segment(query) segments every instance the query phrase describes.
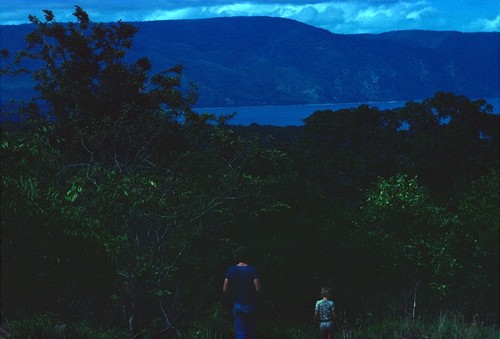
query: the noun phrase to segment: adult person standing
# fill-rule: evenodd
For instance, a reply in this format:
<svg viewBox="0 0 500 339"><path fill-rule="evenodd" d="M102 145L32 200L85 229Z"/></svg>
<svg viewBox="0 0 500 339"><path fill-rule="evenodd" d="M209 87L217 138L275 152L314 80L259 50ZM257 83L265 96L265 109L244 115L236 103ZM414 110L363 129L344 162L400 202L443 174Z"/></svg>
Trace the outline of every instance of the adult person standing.
<svg viewBox="0 0 500 339"><path fill-rule="evenodd" d="M249 251L247 247L241 246L235 252L235 257L237 264L229 267L226 273L223 285L223 293L231 293L233 305L233 313L235 330L237 339L256 339L256 313L257 295L261 290L261 285L259 273L254 266L249 265Z"/></svg>

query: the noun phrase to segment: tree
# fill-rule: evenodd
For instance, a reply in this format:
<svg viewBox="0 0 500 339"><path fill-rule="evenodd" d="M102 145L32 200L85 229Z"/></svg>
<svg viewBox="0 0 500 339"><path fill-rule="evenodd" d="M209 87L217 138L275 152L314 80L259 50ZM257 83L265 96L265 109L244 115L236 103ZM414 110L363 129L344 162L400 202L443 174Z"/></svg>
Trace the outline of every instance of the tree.
<svg viewBox="0 0 500 339"><path fill-rule="evenodd" d="M19 218L28 209L32 215L31 221L39 219L32 227L45 226L44 230L51 230L49 240L41 229L37 234L48 246L39 246L42 251L54 244L78 242L83 254L97 249L108 272L113 272L111 281L114 289L107 298L130 326L132 335L140 333L150 322L161 321L165 330L173 328L183 309L182 301L186 296L180 281L198 278L187 268L197 261L186 259L193 243L203 236L213 236L220 227L243 209L251 215L273 201L259 201L259 192L264 180L249 174L248 158L254 156L250 148L228 130L215 125L224 123L224 118L217 121L210 115L198 115L189 108L195 94L182 91L180 85L181 67L177 66L166 72L149 76L151 66L146 58L127 64L124 54L131 46L136 29L128 24L93 24L78 5L74 14L78 23L57 23L52 11L45 11L45 21L30 17L36 29L27 36L28 49L20 54L20 58L32 58L43 62L43 67L34 74L36 85L48 107L47 114L35 114L22 130L7 131L2 135L3 155L9 165L2 169L2 187L12 194L8 219L3 219L8 241L20 240L15 243L29 257L39 252L28 251L36 239L23 237L24 231L16 232L23 223ZM14 171L15 161L35 161L24 171ZM95 255L77 262L87 267L94 267ZM48 307L64 307L64 300L57 296ZM16 259L7 255L7 261L9 270L14 268ZM43 285L47 287L61 275L49 276ZM56 245L68 259L70 249ZM9 288L21 295L11 281ZM28 147L30 153L18 153Z"/></svg>
<svg viewBox="0 0 500 339"><path fill-rule="evenodd" d="M468 98L450 93L437 92L434 96L419 103L409 102L402 108L397 110L397 115L407 128L400 131L402 143L401 171L419 176L420 180L430 189L437 192L445 200L456 195L465 187L466 183L485 174L494 166L498 156L498 116L491 115L491 106L483 100L469 100Z"/></svg>
<svg viewBox="0 0 500 339"><path fill-rule="evenodd" d="M468 306L470 314L476 314L487 315L487 321L495 321L498 317L499 283L498 279L499 255L498 241L499 233L499 199L500 179L498 170L494 169L489 173L471 182L468 190L461 195L458 206L457 215L461 223L461 227L458 235L462 248L456 253L459 263L464 267L460 280L465 282L461 287L460 295L466 296L463 303Z"/></svg>
<svg viewBox="0 0 500 339"><path fill-rule="evenodd" d="M402 174L386 179L381 179L367 192L365 204L362 206L357 228L360 246L367 257L368 275L378 277L370 280L371 287L367 287L367 293L371 288L384 290L383 298L386 304L392 302L390 295L396 300L406 300L406 312L415 316L417 301L417 291L423 295L425 300L441 300L452 292L460 283L454 280L458 273L462 268L455 255L457 238L456 237L460 225L454 216L431 202L428 191L418 183L417 179Z"/></svg>
<svg viewBox="0 0 500 339"><path fill-rule="evenodd" d="M329 196L335 199L355 200L361 198L359 194L360 189L365 189L379 176L385 176L398 172L392 167L398 164L398 146L397 123L390 111L380 111L379 108L362 105L356 108L333 111L317 111L305 120L303 143L305 157L304 162L304 171L311 180L322 185Z"/></svg>
<svg viewBox="0 0 500 339"><path fill-rule="evenodd" d="M125 61L126 52L132 47L133 38L137 31L137 27L120 22L108 24L95 24L91 22L86 12L78 6L73 14L78 22L66 24L56 22L52 11L45 10L45 22L40 21L36 16L29 16L30 22L38 27L26 37L28 48L20 54L20 58L29 58L43 62L43 67L33 74L42 98L50 104L51 112L60 123L89 124L95 119L103 119L108 116L111 120L125 119L133 119L146 113L164 111L161 104L167 104L169 113L187 108L194 97L183 97L180 91L176 90L179 85L182 68L178 66L149 78L148 74L151 70L151 64L147 58L142 58L129 64ZM170 72L174 73L174 77L164 76Z"/></svg>

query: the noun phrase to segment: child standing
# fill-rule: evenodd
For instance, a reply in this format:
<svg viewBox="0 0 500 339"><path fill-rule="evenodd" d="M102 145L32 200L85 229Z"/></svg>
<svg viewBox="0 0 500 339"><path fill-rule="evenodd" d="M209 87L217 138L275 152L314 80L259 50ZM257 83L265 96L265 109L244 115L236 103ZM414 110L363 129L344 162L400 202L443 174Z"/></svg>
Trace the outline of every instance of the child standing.
<svg viewBox="0 0 500 339"><path fill-rule="evenodd" d="M332 300L332 292L330 288L324 287L321 291L321 295L322 299L318 300L315 305L315 320L319 320L320 331L322 338L327 339L332 339L334 335L334 331L337 324L335 309L335 305Z"/></svg>

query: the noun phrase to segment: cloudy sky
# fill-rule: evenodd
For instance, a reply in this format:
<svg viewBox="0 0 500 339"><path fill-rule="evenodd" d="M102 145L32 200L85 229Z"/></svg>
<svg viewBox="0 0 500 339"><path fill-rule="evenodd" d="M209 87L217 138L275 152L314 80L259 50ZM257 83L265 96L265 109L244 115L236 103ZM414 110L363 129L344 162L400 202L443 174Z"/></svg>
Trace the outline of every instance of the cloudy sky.
<svg viewBox="0 0 500 339"><path fill-rule="evenodd" d="M0 24L18 24L25 23L29 14L43 18L42 9L52 9L58 21L73 21L72 14L75 3L83 8L94 22L125 21L141 21L203 18L233 16L273 16L293 19L338 33L376 33L394 30L409 29L450 30L473 32L500 31L500 0L342 0L338 1L316 0L252 0L248 1L210 0L83 0L79 1L57 0L1 0L0 5Z"/></svg>

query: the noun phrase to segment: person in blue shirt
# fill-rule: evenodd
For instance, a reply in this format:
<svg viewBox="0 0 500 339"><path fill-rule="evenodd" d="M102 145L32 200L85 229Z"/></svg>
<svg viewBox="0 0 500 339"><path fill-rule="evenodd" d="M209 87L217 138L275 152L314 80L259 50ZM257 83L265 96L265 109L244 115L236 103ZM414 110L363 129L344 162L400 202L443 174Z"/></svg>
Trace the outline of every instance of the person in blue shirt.
<svg viewBox="0 0 500 339"><path fill-rule="evenodd" d="M335 310L335 303L331 300L332 296L332 292L331 289L327 287L323 287L321 291L321 295L322 299L318 300L315 305L315 319L320 321L319 322L320 331L322 338L331 339L334 337L334 333L337 326L337 322Z"/></svg>
<svg viewBox="0 0 500 339"><path fill-rule="evenodd" d="M239 247L235 253L235 258L238 264L229 267L226 273L223 285L223 292L226 293L230 292L233 304L233 313L235 330L237 339L255 339L256 335L256 317L257 295L261 290L260 276L256 268L248 264L249 258L248 248L244 247Z"/></svg>

